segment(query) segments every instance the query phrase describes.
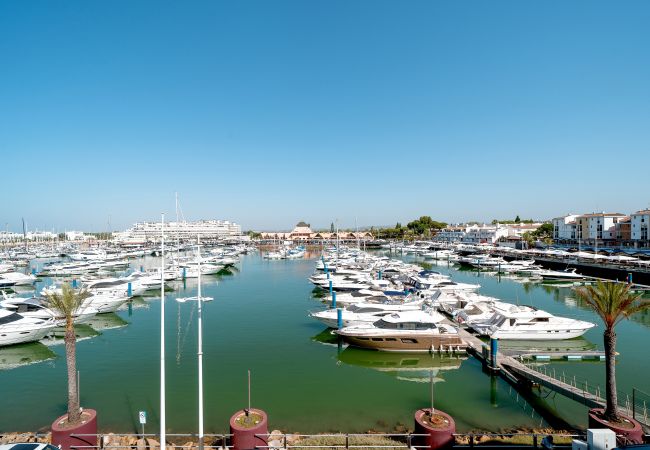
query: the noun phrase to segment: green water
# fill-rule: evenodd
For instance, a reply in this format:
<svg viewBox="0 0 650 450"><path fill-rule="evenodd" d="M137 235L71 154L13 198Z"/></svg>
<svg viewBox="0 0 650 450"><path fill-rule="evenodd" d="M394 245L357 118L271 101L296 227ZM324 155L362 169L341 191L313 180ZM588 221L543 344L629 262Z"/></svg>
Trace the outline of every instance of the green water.
<svg viewBox="0 0 650 450"><path fill-rule="evenodd" d="M499 430L516 427L544 426L563 421L575 426L586 425L586 410L577 404L551 395L535 402L535 410L504 381L486 376L475 359L406 354L387 354L342 347L318 323L307 317L307 311L320 306L311 296L312 286L307 279L314 269L314 260L266 261L256 255L245 256L232 275L204 277L203 293L216 299L204 305L205 432L226 432L230 415L247 405L247 369L252 372L252 405L268 411L271 427L296 432L392 430L400 424L411 427L414 410L430 405L432 377L435 406L455 416L460 431L475 429ZM148 411L147 431L157 432L159 412L159 297L137 298L131 310L105 316L78 329L77 362L80 375L82 405L99 410L101 430L136 432L138 410ZM0 383L3 400L0 410L0 431L34 430L46 427L66 409L66 370L61 341L49 345L33 344L0 349ZM196 304L175 302L175 297L196 293L195 279L166 295L167 424L169 432L192 432L196 430L197 410ZM480 292L514 302L533 304L552 312L597 321L592 313L572 303L570 290L522 283L442 266L436 269L452 273L457 281L477 281L483 286ZM619 389L628 391L633 386L650 391L647 343L650 336L647 317L619 325ZM602 363L556 364L552 365L598 382L604 372ZM569 345L601 348L601 326ZM152 257L143 262L146 266L157 264Z"/></svg>

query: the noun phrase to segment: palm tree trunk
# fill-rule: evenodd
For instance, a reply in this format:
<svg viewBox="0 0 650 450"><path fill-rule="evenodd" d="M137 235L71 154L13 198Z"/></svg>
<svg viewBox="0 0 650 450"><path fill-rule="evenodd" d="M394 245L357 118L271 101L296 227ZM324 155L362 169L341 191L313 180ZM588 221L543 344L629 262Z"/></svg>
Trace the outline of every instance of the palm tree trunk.
<svg viewBox="0 0 650 450"><path fill-rule="evenodd" d="M617 407L618 403L617 398L616 380L615 373L615 362L616 334L613 328L607 328L604 333L604 345L606 361L606 403L605 418L611 421L619 421L619 417L617 411Z"/></svg>
<svg viewBox="0 0 650 450"><path fill-rule="evenodd" d="M77 387L76 358L76 337L72 320L69 320L66 324L66 330L64 339L65 343L66 358L68 375L68 420L69 424L78 424L81 420L81 415Z"/></svg>

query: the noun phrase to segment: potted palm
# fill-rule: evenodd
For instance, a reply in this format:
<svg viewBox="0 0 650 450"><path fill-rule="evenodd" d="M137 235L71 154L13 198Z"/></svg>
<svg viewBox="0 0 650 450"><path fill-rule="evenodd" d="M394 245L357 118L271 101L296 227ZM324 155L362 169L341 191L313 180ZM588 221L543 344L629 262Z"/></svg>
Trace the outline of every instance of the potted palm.
<svg viewBox="0 0 650 450"><path fill-rule="evenodd" d="M598 281L596 285L583 287L576 290L577 296L595 312L602 320L604 324L604 342L606 373L606 408L594 408L589 411L589 427L610 428L620 435L641 443L643 434L640 424L633 419L622 415L618 410L617 390L615 369L616 359L616 336L615 327L620 321L646 309L650 308L650 301L642 299L640 295L632 293L628 284Z"/></svg>
<svg viewBox="0 0 650 450"><path fill-rule="evenodd" d="M76 337L74 325L74 318L82 308L84 302L91 294L85 289L77 290L65 282L60 291L53 291L46 294L45 304L59 317L65 319L65 333L64 337L68 384L68 392L67 413L56 419L52 425L52 444L56 445L65 450L69 450L73 446L95 446L98 442L95 436L97 432L97 416L96 411L89 409L82 409L79 402L76 365Z"/></svg>

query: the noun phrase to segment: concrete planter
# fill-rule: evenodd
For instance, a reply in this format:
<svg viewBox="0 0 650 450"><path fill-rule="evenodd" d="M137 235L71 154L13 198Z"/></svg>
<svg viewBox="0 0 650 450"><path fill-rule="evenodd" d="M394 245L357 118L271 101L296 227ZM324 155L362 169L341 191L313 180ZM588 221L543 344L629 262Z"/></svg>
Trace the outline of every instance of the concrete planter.
<svg viewBox="0 0 650 450"><path fill-rule="evenodd" d="M419 436L414 438L414 442L418 449L422 449L426 448L431 450L451 448L454 444L455 422L451 416L439 410L435 410L433 418L431 416L431 409L421 409L415 412L414 420L415 420L414 434L427 436Z"/></svg>
<svg viewBox="0 0 650 450"><path fill-rule="evenodd" d="M622 436L635 443L639 444L643 443L644 434L640 423L635 420L634 419L621 414L618 415L627 422L629 426L624 426L608 422L601 417L604 412L604 408L594 408L589 411L589 428L606 428L615 432L617 436Z"/></svg>
<svg viewBox="0 0 650 450"><path fill-rule="evenodd" d="M267 415L263 410L252 408L247 418L245 410L237 411L230 419L230 432L232 435L232 442L233 450L251 450L259 448L265 450L268 442L268 419ZM251 420L256 418L258 420Z"/></svg>
<svg viewBox="0 0 650 450"><path fill-rule="evenodd" d="M54 421L51 426L52 438L52 444L59 447L63 450L72 450L73 446L80 450L93 450L93 447L97 446L97 412L92 409L84 409L81 416L82 420L80 424L70 426L66 423L68 417L67 413L61 416Z"/></svg>

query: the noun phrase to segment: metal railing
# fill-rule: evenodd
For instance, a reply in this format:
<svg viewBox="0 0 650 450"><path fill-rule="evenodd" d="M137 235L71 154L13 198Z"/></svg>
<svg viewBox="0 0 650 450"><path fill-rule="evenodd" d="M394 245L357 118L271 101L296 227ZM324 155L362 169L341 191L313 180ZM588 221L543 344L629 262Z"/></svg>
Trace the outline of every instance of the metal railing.
<svg viewBox="0 0 650 450"><path fill-rule="evenodd" d="M425 449L430 447L422 442L429 434L403 433L345 433L323 434L289 434L271 433L254 435L262 441L267 441L266 445L257 445L256 448L271 450L302 449L417 449ZM505 446L509 448L539 448L545 438L552 435L555 448L570 448L572 439L586 439L586 434L580 433L454 433L454 448L501 448ZM76 450L110 450L142 448L142 438L146 449L160 449L158 434L125 434L109 433L107 434L78 434L72 435L82 441L88 441L89 445L75 445L71 447ZM198 435L194 433L182 433L178 434L167 434L166 449L186 450L189 443L195 449L198 445ZM203 449L228 450L232 449L232 434L205 434L203 440ZM42 442L46 442L49 435L32 435ZM0 443L4 442L2 433L0 435ZM90 442L98 442L92 446Z"/></svg>
<svg viewBox="0 0 650 450"><path fill-rule="evenodd" d="M601 389L600 385L593 382L590 384L587 379L578 379L575 375L569 376L563 371L558 371L552 366L549 370L545 364L521 362L525 367L538 373L569 385L577 389L582 391L583 395L589 394L595 397L599 402L606 403L605 390ZM617 392L619 401L618 408L625 414L646 425L650 425L650 394L636 388L632 388L632 394L620 391Z"/></svg>

